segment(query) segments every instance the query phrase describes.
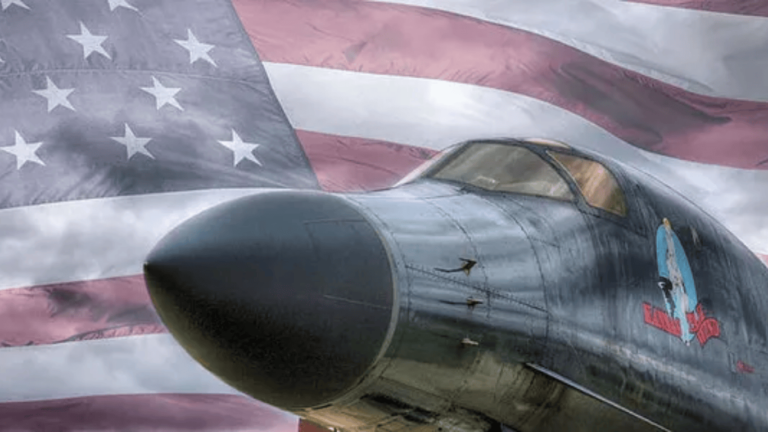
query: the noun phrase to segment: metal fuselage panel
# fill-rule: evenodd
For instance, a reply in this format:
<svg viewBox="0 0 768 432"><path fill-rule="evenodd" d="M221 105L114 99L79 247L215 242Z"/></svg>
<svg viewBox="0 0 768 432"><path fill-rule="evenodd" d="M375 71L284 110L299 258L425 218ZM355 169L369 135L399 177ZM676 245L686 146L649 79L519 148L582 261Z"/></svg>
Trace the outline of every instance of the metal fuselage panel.
<svg viewBox="0 0 768 432"><path fill-rule="evenodd" d="M390 246L390 253L393 257L399 296L399 321L389 349L361 387L331 407L326 407L306 416L324 422L339 421L341 411L347 413L347 429L366 429L382 419L353 413L376 411L368 404L359 400L394 401L458 423L456 427L466 430L484 430L490 427L489 419L507 411L518 395L514 384L521 364L539 359L546 345L547 319L543 279L535 250L521 225L501 211L498 206L478 196L460 191L457 187L439 183L421 183L382 192L346 196L366 213ZM518 398L521 411L534 409L533 402ZM477 263L465 271L462 267L468 262ZM355 423L351 417L369 419Z"/></svg>
<svg viewBox="0 0 768 432"><path fill-rule="evenodd" d="M585 407L560 384L540 377L524 366L528 363L546 363L548 342L547 290L554 291L563 283L577 290L571 279L586 283L588 276L578 260L580 251L592 249L585 219L573 203L526 197L516 199L495 194L485 196L450 185L434 182L421 182L392 190L348 196L378 226L394 258L399 299L399 321L388 351L359 388L329 407L299 413L321 423L341 425L348 430L382 427L393 418L374 406L391 401L424 413L432 422L450 419L462 430L486 430L492 420L512 425L521 430L558 430L564 422L552 413L568 407ZM593 412L584 411L568 418L593 417ZM590 430L594 426L583 418L584 427L571 430ZM477 263L466 271L461 267L468 261ZM547 219L536 215L541 213L550 215Z"/></svg>
<svg viewBox="0 0 768 432"><path fill-rule="evenodd" d="M639 420L628 424L626 418L565 386L534 373L525 364L540 365L603 397L671 430L734 430L767 430L765 385L764 327L765 305L759 293L750 294L768 272L735 258L744 247L707 216L661 187L631 196L630 211L643 216L627 222L585 210L583 205L530 196L469 192L449 183L421 181L391 190L345 196L366 214L390 247L399 299L399 319L388 350L358 388L331 406L300 413L328 425L347 415L346 429L403 430L450 419L448 426L466 430L482 430L495 420L523 431L568 430L659 430ZM663 217L673 220L689 260L705 315L717 319L719 334L704 341L685 342L649 319L665 306L658 282L656 233ZM421 413L422 418L403 419L392 412ZM746 374L736 369L736 361L753 369Z"/></svg>
<svg viewBox="0 0 768 432"><path fill-rule="evenodd" d="M401 307L408 319L399 332L399 342L390 349L393 361L383 374L385 378L404 382L422 391L438 394L449 403L463 406L480 405L478 397L488 399L495 392L488 392L489 385L495 388L499 377L501 365L536 358L546 342L546 308L538 261L526 234L514 220L506 217L486 201L475 195L458 193L454 190L451 194L409 201L405 205L398 197L396 206L385 196L368 195L353 198L378 218L404 264L407 294ZM466 271L462 270L463 260L471 260L478 264ZM496 359L480 358L486 347L495 354ZM481 371L482 376L473 375L477 368L497 368ZM474 395L470 388L481 389L482 395Z"/></svg>

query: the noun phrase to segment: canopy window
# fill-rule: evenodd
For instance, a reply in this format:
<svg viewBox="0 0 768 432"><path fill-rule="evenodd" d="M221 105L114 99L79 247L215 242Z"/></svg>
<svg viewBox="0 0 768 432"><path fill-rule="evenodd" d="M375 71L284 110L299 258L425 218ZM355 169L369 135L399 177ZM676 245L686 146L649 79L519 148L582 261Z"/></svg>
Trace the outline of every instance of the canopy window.
<svg viewBox="0 0 768 432"><path fill-rule="evenodd" d="M614 176L605 166L597 162L579 157L555 152L547 152L554 159L567 171L576 183L588 204L620 216L626 216L627 210L625 197Z"/></svg>
<svg viewBox="0 0 768 432"><path fill-rule="evenodd" d="M481 142L470 144L460 150L451 158L426 174L427 177L463 183L487 190L540 196L571 201L575 199L567 183L552 166L535 153L525 148L506 144Z"/></svg>

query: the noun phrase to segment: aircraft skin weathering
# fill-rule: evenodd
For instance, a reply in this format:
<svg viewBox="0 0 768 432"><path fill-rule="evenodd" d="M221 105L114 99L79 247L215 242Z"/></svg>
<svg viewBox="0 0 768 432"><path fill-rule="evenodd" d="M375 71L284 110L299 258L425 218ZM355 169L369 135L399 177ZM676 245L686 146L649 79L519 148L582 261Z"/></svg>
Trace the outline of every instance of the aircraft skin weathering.
<svg viewBox="0 0 768 432"><path fill-rule="evenodd" d="M229 384L259 400L291 412L315 424L347 431L696 431L768 431L768 346L766 329L768 268L734 236L691 202L648 175L609 159L548 140L484 139L460 143L439 154L392 188L372 192L339 194L297 190L269 191L223 204L195 216L169 233L146 258L145 276L155 308L175 338L200 363Z"/></svg>

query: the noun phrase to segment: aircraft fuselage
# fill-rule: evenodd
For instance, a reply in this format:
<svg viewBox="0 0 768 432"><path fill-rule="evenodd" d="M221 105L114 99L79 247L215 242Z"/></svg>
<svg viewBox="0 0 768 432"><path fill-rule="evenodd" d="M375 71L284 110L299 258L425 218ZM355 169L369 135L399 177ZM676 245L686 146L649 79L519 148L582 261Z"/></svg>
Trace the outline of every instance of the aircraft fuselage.
<svg viewBox="0 0 768 432"><path fill-rule="evenodd" d="M395 188L367 193L333 194L310 191L279 191L246 197L202 213L174 230L150 255L145 271L150 292L161 317L179 342L208 369L245 393L322 425L347 430L487 430L504 427L519 431L714 430L768 430L768 269L724 227L687 200L651 178L615 162L561 146L514 140L481 140L453 148ZM508 176L502 168L482 176L483 159L505 157L505 146L519 148L510 160L524 161L528 179Z"/></svg>

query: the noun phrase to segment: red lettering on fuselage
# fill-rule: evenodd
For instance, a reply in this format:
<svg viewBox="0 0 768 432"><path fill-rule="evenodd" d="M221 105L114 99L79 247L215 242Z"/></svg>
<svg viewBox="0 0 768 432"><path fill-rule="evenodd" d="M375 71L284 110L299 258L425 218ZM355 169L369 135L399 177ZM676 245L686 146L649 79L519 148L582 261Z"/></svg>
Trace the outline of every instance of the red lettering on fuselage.
<svg viewBox="0 0 768 432"><path fill-rule="evenodd" d="M716 319L706 316L703 308L700 303L696 308L696 312L687 313L686 316L689 326L689 331L695 335L701 346L704 346L709 339L720 336L720 330L719 323ZM679 320L670 316L665 310L654 306L648 303L643 303L643 313L645 323L678 337L682 334L681 326Z"/></svg>
<svg viewBox="0 0 768 432"><path fill-rule="evenodd" d="M740 360L739 360L736 365L738 371L744 373L754 373L754 367Z"/></svg>
<svg viewBox="0 0 768 432"><path fill-rule="evenodd" d="M643 303L644 308L645 322L670 334L680 337L681 335L681 329L679 321L669 316L665 310L655 307L647 303Z"/></svg>

